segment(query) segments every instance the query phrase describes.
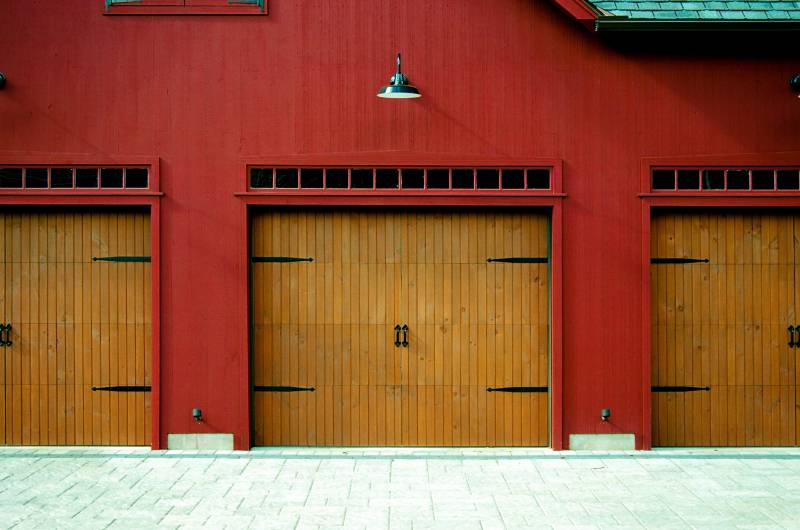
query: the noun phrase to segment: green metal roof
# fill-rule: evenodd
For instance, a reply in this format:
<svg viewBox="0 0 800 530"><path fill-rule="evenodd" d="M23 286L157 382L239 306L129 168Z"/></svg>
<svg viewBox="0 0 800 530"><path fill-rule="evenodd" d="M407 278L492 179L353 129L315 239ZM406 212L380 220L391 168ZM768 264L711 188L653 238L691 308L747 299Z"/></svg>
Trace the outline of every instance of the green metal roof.
<svg viewBox="0 0 800 530"><path fill-rule="evenodd" d="M678 20L687 22L692 21L736 21L740 22L753 21L800 21L800 2L792 1L696 1L686 2L646 0L607 1L594 0L590 2L605 15L625 17L631 20L656 21Z"/></svg>

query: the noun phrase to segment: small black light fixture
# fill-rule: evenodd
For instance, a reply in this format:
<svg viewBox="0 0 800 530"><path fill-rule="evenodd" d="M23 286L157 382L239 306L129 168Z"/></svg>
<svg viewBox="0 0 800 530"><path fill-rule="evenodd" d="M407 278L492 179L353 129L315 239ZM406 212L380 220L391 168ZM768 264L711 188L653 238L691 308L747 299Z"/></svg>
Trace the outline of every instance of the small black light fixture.
<svg viewBox="0 0 800 530"><path fill-rule="evenodd" d="M4 73L2 72L0 72L0 89L1 89L5 88L7 79Z"/></svg>
<svg viewBox="0 0 800 530"><path fill-rule="evenodd" d="M192 416L196 422L201 422L202 420L202 410L198 408L193 408L192 411Z"/></svg>
<svg viewBox="0 0 800 530"><path fill-rule="evenodd" d="M791 77L789 81L789 85L794 92L798 94L798 97L800 97L800 73L796 73Z"/></svg>
<svg viewBox="0 0 800 530"><path fill-rule="evenodd" d="M401 56L399 52L397 55L397 71L390 79L390 84L382 87L377 94L378 97L392 99L402 99L419 98L421 95L418 89L410 84L408 77L401 73Z"/></svg>
<svg viewBox="0 0 800 530"><path fill-rule="evenodd" d="M600 413L601 421L606 422L608 421L611 415L611 413L610 409L606 408L605 408L600 411Z"/></svg>

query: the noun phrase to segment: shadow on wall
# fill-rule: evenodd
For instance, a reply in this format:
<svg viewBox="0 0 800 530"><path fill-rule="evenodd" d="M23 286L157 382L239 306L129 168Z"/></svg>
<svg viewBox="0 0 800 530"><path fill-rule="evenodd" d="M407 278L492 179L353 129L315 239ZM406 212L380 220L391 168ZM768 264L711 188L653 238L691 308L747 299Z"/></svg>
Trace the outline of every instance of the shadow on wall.
<svg viewBox="0 0 800 530"><path fill-rule="evenodd" d="M656 32L640 33L622 32L599 36L606 47L625 57L632 70L629 75L628 99L617 104L643 107L637 116L642 144L652 149L662 143L672 147L672 151L663 154L696 154L791 151L800 148L800 103L789 85L790 78L800 69L800 54L796 46L796 35L788 32ZM680 152L674 152L676 141L680 146ZM651 126L655 117L659 127Z"/></svg>

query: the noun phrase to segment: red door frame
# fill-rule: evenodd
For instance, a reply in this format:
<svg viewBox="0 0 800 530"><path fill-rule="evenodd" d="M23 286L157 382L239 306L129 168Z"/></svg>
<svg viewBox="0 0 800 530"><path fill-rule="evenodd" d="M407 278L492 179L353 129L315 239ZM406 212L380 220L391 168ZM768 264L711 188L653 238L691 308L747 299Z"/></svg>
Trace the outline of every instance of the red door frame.
<svg viewBox="0 0 800 530"><path fill-rule="evenodd" d="M642 428L641 449L647 450L652 449L651 346L652 334L650 264L651 224L653 210L668 208L690 208L694 209L735 208L744 210L758 208L800 209L800 191L736 192L672 191L652 192L650 182L652 169L660 167L674 168L722 167L755 169L763 168L800 167L800 153L794 152L769 154L747 154L723 156L648 158L642 160L640 179L641 184L642 232L641 262L642 286Z"/></svg>
<svg viewBox="0 0 800 530"><path fill-rule="evenodd" d="M270 167L293 165L301 167L346 167L361 166L384 167L524 167L551 167L551 189L521 192L471 191L425 191L383 190L348 192L335 192L303 189L291 190L249 191L234 194L241 200L240 233L240 286L248 286L237 290L243 295L238 304L242 352L247 352L245 368L241 372L239 400L246 405L248 429L238 449L250 449L252 445L252 413L250 361L251 353L249 283L249 257L250 219L254 210L271 206L339 206L496 208L523 207L548 209L551 216L551 255L550 330L551 340L550 363L550 445L553 450L564 450L563 423L563 203L562 161L553 159L517 160L489 160L473 161L436 159L424 160L412 155L394 157L396 164L388 164L384 157L360 154L355 156L327 157L306 156L285 158L279 161L259 159L244 161L241 173L246 190L247 167L254 165Z"/></svg>
<svg viewBox="0 0 800 530"><path fill-rule="evenodd" d="M36 191L5 189L0 190L0 207L7 206L135 206L148 208L150 213L151 230L151 305L152 309L151 364L151 449L161 449L160 398L160 327L161 255L160 232L160 200L163 195L160 191L159 157L109 157L38 155L10 156L3 154L0 158L0 166L40 167L45 166L87 166L96 167L119 166L149 166L150 187L146 190L121 190L117 191L72 189L62 190L41 189Z"/></svg>

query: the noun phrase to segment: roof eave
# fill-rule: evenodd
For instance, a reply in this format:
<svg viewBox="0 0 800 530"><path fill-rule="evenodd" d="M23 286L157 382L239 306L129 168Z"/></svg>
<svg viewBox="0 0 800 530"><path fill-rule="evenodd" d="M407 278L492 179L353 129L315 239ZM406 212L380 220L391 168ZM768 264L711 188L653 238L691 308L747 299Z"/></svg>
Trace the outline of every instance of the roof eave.
<svg viewBox="0 0 800 530"><path fill-rule="evenodd" d="M689 32L693 31L702 32L726 32L771 31L796 32L800 31L800 20L665 20L653 20L631 19L624 17L598 17L595 21L593 30L597 32L636 32L640 31L661 32Z"/></svg>
<svg viewBox="0 0 800 530"><path fill-rule="evenodd" d="M587 1L579 0L552 0L559 8L568 14L590 30L596 31L596 21L600 18L601 14L594 6Z"/></svg>

